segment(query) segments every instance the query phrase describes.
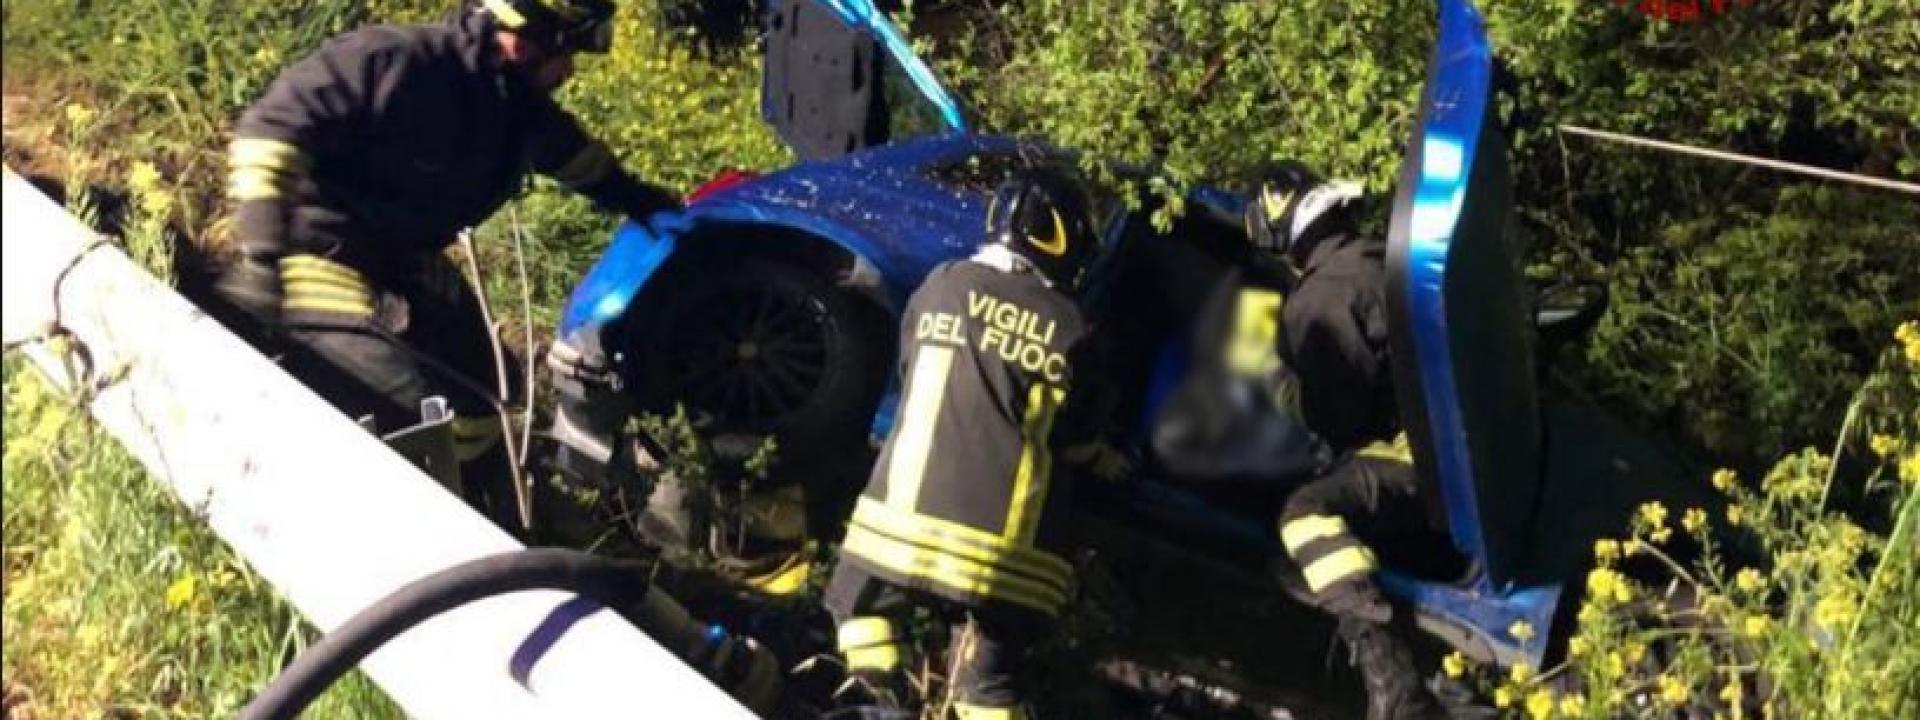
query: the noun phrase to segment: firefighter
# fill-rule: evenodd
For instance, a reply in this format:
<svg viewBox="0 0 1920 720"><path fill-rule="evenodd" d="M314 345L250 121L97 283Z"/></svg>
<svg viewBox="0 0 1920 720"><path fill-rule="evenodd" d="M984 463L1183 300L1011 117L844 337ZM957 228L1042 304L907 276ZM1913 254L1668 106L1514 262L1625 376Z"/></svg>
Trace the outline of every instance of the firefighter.
<svg viewBox="0 0 1920 720"><path fill-rule="evenodd" d="M1029 168L1000 185L988 213L988 240L973 257L937 266L911 298L902 319L902 405L863 494L858 500L825 600L838 625L838 643L851 672L882 706L904 703L902 631L913 607L929 607L955 624L951 686L959 718L1028 718L1018 679L1023 652L1046 632L1067 601L1073 570L1060 553L1059 505L1069 493L1054 458L1098 457L1083 441L1097 429L1088 381L1091 334L1074 295L1097 246L1085 191L1068 172L1051 168Z"/></svg>
<svg viewBox="0 0 1920 720"><path fill-rule="evenodd" d="M609 0L471 0L440 24L363 27L333 39L283 72L239 120L230 150L230 185L238 257L216 282L216 293L245 315L263 345L286 350L285 367L350 417L371 417L376 432L386 433L418 423L422 399L444 395L452 404L461 469L497 478L506 469L499 448L502 382L491 336L465 277L441 254L460 231L484 220L523 188L529 171L545 174L604 208L637 219L680 205L675 195L634 178L551 97L572 73L575 53L609 51L613 6ZM504 523L503 495L497 488L488 513Z"/></svg>
<svg viewBox="0 0 1920 720"><path fill-rule="evenodd" d="M1290 288L1283 301L1276 293L1263 306L1277 312L1284 371L1293 375L1295 411L1324 443L1331 460L1286 499L1277 524L1288 559L1276 563L1285 586L1304 589L1309 604L1332 615L1369 696L1367 720L1444 718L1440 704L1420 680L1407 639L1412 627L1410 612L1388 602L1371 578L1383 561L1399 569L1442 574L1457 562L1445 534L1432 527L1420 492L1404 433L1399 433L1388 357L1385 244L1356 232L1351 205L1359 197L1358 185L1324 182L1302 166L1287 163L1267 173L1244 216L1251 241L1284 264Z"/></svg>

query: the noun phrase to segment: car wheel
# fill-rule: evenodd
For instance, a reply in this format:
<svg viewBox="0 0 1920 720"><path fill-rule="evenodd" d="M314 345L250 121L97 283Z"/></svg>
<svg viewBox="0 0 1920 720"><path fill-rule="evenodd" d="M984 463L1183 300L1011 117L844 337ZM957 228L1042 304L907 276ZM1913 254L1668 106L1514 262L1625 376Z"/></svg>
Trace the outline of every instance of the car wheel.
<svg viewBox="0 0 1920 720"><path fill-rule="evenodd" d="M669 413L677 402L709 420L718 450L770 436L778 438L780 464L791 467L862 454L873 412L884 389L893 341L885 313L811 268L767 258L708 257L675 268L642 301L640 318L628 343L633 360L633 386L643 409Z"/></svg>

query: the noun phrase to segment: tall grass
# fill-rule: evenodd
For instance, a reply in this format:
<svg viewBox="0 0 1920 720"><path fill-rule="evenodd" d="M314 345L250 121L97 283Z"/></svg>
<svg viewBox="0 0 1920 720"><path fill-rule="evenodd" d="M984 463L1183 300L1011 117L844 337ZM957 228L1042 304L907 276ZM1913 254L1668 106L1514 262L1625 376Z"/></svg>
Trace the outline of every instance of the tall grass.
<svg viewBox="0 0 1920 720"><path fill-rule="evenodd" d="M0 643L0 672L4 672L10 719L19 720L85 718L203 718L232 716L311 636L298 615L115 442L17 357L5 362L4 486L4 643ZM313 718L399 718L402 713L357 672L313 704Z"/></svg>

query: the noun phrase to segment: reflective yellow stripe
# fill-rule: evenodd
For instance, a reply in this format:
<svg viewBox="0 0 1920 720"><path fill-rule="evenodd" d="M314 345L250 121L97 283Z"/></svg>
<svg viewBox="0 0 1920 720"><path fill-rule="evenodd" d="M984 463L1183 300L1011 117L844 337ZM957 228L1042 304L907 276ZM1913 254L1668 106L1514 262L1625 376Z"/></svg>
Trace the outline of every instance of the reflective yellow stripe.
<svg viewBox="0 0 1920 720"><path fill-rule="evenodd" d="M310 270L364 282L364 278L359 271L349 266L317 255L307 254L293 254L280 259L280 266L283 271L294 270Z"/></svg>
<svg viewBox="0 0 1920 720"><path fill-rule="evenodd" d="M282 141L254 138L238 138L230 144L230 162L236 167L254 167L291 173L302 173L310 169L310 163L305 155L298 147Z"/></svg>
<svg viewBox="0 0 1920 720"><path fill-rule="evenodd" d="M962 702L956 702L953 707L959 720L1028 720L1028 715L1022 706L1008 707L985 707Z"/></svg>
<svg viewBox="0 0 1920 720"><path fill-rule="evenodd" d="M1050 616L1056 615L1065 601L1065 591L1010 572L1003 568L978 563L957 555L895 540L856 524L849 528L843 547L844 552L889 571L935 584L965 594L1005 601L1027 607Z"/></svg>
<svg viewBox="0 0 1920 720"><path fill-rule="evenodd" d="M255 168L247 168L233 170L229 176L227 192L229 198L236 200L272 199L282 195L279 179L272 172Z"/></svg>
<svg viewBox="0 0 1920 720"><path fill-rule="evenodd" d="M811 564L808 560L810 553L802 550L790 554L780 566L764 574L743 579L747 584L766 594L778 596L793 595L805 589L811 576Z"/></svg>
<svg viewBox="0 0 1920 720"><path fill-rule="evenodd" d="M1308 515L1285 523L1281 528L1281 536L1284 544L1290 554L1297 554L1307 543L1318 539L1338 536L1346 534L1348 530L1345 520L1339 516L1317 515Z"/></svg>
<svg viewBox="0 0 1920 720"><path fill-rule="evenodd" d="M900 649L896 640L895 629L891 621L882 617L855 617L841 624L837 631L837 647L845 656L851 669L887 671L897 668L900 664Z"/></svg>
<svg viewBox="0 0 1920 720"><path fill-rule="evenodd" d="M283 285L288 296L300 296L300 294L317 294L317 296L335 296L365 303L371 303L372 297L364 286L352 286L343 282L330 282L330 280L286 280Z"/></svg>
<svg viewBox="0 0 1920 720"><path fill-rule="evenodd" d="M368 289L368 285L361 276L354 272L299 265L289 267L283 264L281 272L283 279L290 281L310 281L331 284L351 289L364 291Z"/></svg>
<svg viewBox="0 0 1920 720"><path fill-rule="evenodd" d="M1403 431L1390 442L1375 442L1356 452L1357 456L1366 458L1412 464L1411 450L1407 435Z"/></svg>
<svg viewBox="0 0 1920 720"><path fill-rule="evenodd" d="M367 283L359 272L350 267L315 255L298 254L280 258L278 264L284 284L285 297L281 309L349 314L362 317L373 316L373 299Z"/></svg>
<svg viewBox="0 0 1920 720"><path fill-rule="evenodd" d="M1055 414L1065 395L1065 390L1036 382L1029 391L1023 427L1023 447L1017 467L1004 534L1008 540L1018 546L1030 545L1033 541L1049 488L1052 468L1052 457L1049 443Z"/></svg>
<svg viewBox="0 0 1920 720"><path fill-rule="evenodd" d="M590 185L606 177L614 165L614 159L605 145L597 142L590 142L564 164L552 173L552 178L569 187L578 188Z"/></svg>
<svg viewBox="0 0 1920 720"><path fill-rule="evenodd" d="M849 670L880 671L893 671L901 666L900 649L892 644L878 647L863 648L843 651Z"/></svg>
<svg viewBox="0 0 1920 720"><path fill-rule="evenodd" d="M308 311L338 313L370 318L374 310L370 305L339 300L312 297L288 298L282 302L282 311Z"/></svg>
<svg viewBox="0 0 1920 720"><path fill-rule="evenodd" d="M934 433L946 393L946 385L955 353L952 347L922 343L917 352L906 389L906 405L898 420L900 428L892 446L887 478L887 504L911 513L915 507L929 457Z"/></svg>
<svg viewBox="0 0 1920 720"><path fill-rule="evenodd" d="M890 643L895 640L895 631L891 621L883 617L854 617L839 625L836 635L838 648L844 651L864 647Z"/></svg>
<svg viewBox="0 0 1920 720"><path fill-rule="evenodd" d="M1308 564L1302 570L1311 592L1318 593L1333 583L1358 575L1370 573L1376 568L1375 560L1370 550L1364 547L1354 546L1338 550Z"/></svg>
<svg viewBox="0 0 1920 720"><path fill-rule="evenodd" d="M281 141L255 138L241 138L233 141L229 148L229 161L231 169L228 188L229 197L239 200L262 199L277 197L286 193L296 180L306 174L310 167L310 160L295 146Z"/></svg>
<svg viewBox="0 0 1920 720"><path fill-rule="evenodd" d="M892 506L862 496L858 501L852 522L894 537L904 538L929 547L943 548L981 562L996 564L1054 583L1063 588L1068 584L1073 573L1072 566L1063 559L1047 551L1014 543L1005 538L957 523L921 514L905 513Z"/></svg>
<svg viewBox="0 0 1920 720"><path fill-rule="evenodd" d="M482 0L483 6L496 17L501 27L509 29L518 29L524 27L527 22L524 16L520 13L506 0Z"/></svg>
<svg viewBox="0 0 1920 720"><path fill-rule="evenodd" d="M1279 315L1284 299L1278 292L1259 288L1245 288L1237 295L1233 334L1228 341L1228 368L1239 374L1263 375L1277 369L1280 363L1276 343L1279 327Z"/></svg>

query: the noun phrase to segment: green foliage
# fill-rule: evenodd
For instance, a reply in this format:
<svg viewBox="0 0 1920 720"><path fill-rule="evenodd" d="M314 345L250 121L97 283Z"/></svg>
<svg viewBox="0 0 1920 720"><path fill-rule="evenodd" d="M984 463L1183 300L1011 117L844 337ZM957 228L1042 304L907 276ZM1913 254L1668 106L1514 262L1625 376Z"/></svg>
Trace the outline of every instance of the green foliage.
<svg viewBox="0 0 1920 720"><path fill-rule="evenodd" d="M1674 519L1657 503L1641 507L1627 539L1599 541L1566 662L1537 675L1530 668L1511 671L1503 680L1476 669L1475 677L1513 717L1586 719L1685 717L1895 719L1920 713L1920 321L1900 328L1896 347L1882 354L1877 371L1858 389L1850 422L1832 456L1809 449L1783 458L1754 483L1725 468L1715 473L1711 483L1728 497L1724 516L1714 517L1701 509L1686 509ZM1630 556L1652 557L1665 569L1665 586L1632 581L1617 568ZM1666 550L1677 530L1703 549L1700 559L1683 567ZM1837 513L1833 499L1851 485L1876 512ZM1754 553L1730 553L1720 539L1731 536L1758 548ZM1449 673L1464 674L1468 668L1457 656L1446 663Z"/></svg>
<svg viewBox="0 0 1920 720"><path fill-rule="evenodd" d="M1376 190L1389 184L1410 126L1432 32L1432 13L1418 0L1363 4L1320 0L1288 3L1233 3L1114 0L1094 8L1082 3L1055 0L1005 5L952 40L953 56L938 66L960 88L992 131L1046 136L1058 144L1112 160L1159 163L1170 178L1181 183L1240 176L1264 162L1296 157L1329 173L1365 178Z"/></svg>
<svg viewBox="0 0 1920 720"><path fill-rule="evenodd" d="M1614 305L1586 352L1593 385L1602 393L1655 413L1674 413L1693 436L1720 455L1752 462L1813 442L1837 425L1850 394L1872 367L1853 350L1891 333L1895 319L1920 314L1920 244L1913 233L1920 216L1912 206L1833 189L1798 186L1783 190L1767 213L1740 207L1721 215L1668 226L1658 242L1633 248L1611 266Z"/></svg>
<svg viewBox="0 0 1920 720"><path fill-rule="evenodd" d="M279 669L283 659L306 645L310 634L293 610L168 492L145 478L141 466L87 420L83 411L10 356L5 364L4 541L4 664L10 716L19 720L92 717L165 718L231 717ZM317 717L398 718L402 714L357 671L318 700L312 712Z"/></svg>

